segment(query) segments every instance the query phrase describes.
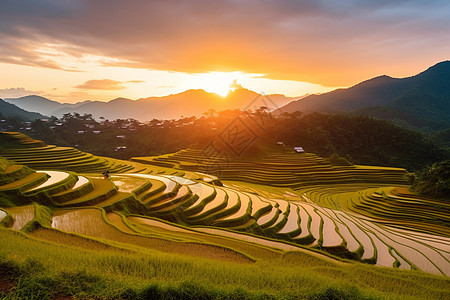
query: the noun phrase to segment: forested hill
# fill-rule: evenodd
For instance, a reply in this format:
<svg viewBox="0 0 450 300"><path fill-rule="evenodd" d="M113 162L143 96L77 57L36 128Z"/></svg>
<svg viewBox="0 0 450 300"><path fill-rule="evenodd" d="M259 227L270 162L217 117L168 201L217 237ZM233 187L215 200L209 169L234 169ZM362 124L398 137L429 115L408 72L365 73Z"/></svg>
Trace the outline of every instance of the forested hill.
<svg viewBox="0 0 450 300"><path fill-rule="evenodd" d="M296 111L307 112L356 112L373 116L382 119L392 120L401 125L424 131L435 131L450 128L450 61L443 61L431 67L425 71L415 76L399 79L386 76L379 76L345 89L340 89L320 95L312 95L290 103L280 109L284 112L292 112Z"/></svg>
<svg viewBox="0 0 450 300"><path fill-rule="evenodd" d="M54 118L47 122L35 121L32 125L32 130L27 132L33 137L51 144L76 147L82 150L98 155L126 159L131 157L156 155L174 152L191 147L205 147L214 139L227 137L228 131L234 129L244 130L244 140L250 142L244 146L250 151L250 155L264 154L267 149L276 151L278 141L290 146L302 146L306 151L326 157L337 154L357 164L402 167L411 171L450 158L448 151L431 142L419 133L402 128L385 121L361 116L332 115L320 114L286 114L276 117L262 111L251 113L236 110L220 112L199 118L192 117L175 120L154 120L145 124L131 120L122 120L97 122L89 116L69 115L59 119ZM255 124L260 119L262 123Z"/></svg>
<svg viewBox="0 0 450 300"><path fill-rule="evenodd" d="M46 117L38 113L32 112L27 111L16 106L12 104L8 103L1 99L0 100L0 117L3 118L11 117L15 118L19 118L26 121L33 121L36 119L40 118L44 118Z"/></svg>

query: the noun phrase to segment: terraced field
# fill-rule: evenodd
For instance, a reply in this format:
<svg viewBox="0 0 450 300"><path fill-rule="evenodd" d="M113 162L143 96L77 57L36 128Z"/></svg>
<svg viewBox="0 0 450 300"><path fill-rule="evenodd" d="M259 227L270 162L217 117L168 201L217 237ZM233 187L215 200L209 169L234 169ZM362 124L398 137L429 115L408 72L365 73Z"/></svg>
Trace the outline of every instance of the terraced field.
<svg viewBox="0 0 450 300"><path fill-rule="evenodd" d="M97 156L83 152L71 147L60 147L52 145L47 145L43 142L38 140L34 140L27 136L19 133L4 132L0 132L0 137L2 141L11 141L12 145L2 151L0 149L0 155L5 158L18 164L25 165L31 168L36 169L71 171L79 173L101 173L107 171L111 173L123 173L127 172L134 173L144 173L165 174L183 176L187 178L194 178L198 179L200 175L184 171L161 167L150 167L139 163ZM213 180L218 179L213 176L208 176L204 180Z"/></svg>
<svg viewBox="0 0 450 300"><path fill-rule="evenodd" d="M277 153L267 154L257 159L239 158L222 155L214 156L208 156L203 150L187 149L171 154L154 157L135 157L130 160L150 164L157 166L162 164L177 169L199 172L207 170L218 176L223 180L241 181L251 183L290 188L296 190L306 186L316 185L355 184L363 183L370 184L404 185L406 183L403 177L406 172L404 169L395 168L364 166L334 166L327 160L316 155L308 153Z"/></svg>
<svg viewBox="0 0 450 300"><path fill-rule="evenodd" d="M291 242L321 249L342 257L352 258L383 266L395 267L405 269L419 269L438 274L449 274L450 232L450 219L448 213L450 206L448 202L428 199L415 196L409 193L403 177L406 171L402 169L366 166L334 166L326 160L313 154L294 154L284 153L267 155L257 160L244 160L228 157L202 157L202 150L188 149L172 154L159 157L140 157L132 160L157 165L163 163L168 166L194 171L201 171L207 164L225 166L217 171L225 185L225 191L233 190L238 193L249 195L255 210L267 206L261 215L247 214L257 223L255 227L250 226L244 230ZM440 242L440 247L431 246L428 240L425 244L419 233L430 235ZM395 242L405 238L397 230L408 230L410 234L401 244ZM408 251L409 247L419 249L423 252ZM221 206L218 199L212 208ZM242 229L236 226L229 229Z"/></svg>
<svg viewBox="0 0 450 300"><path fill-rule="evenodd" d="M64 244L75 246L80 240L80 247L109 247L132 250L142 249L242 263L247 263L278 257L287 251L296 251L339 262L337 257L365 262L385 267L421 271L450 276L449 203L413 196L408 192L402 177L405 171L401 169L358 166L338 167L313 154L290 155L286 154L270 155L254 162L231 161L221 174L224 185L214 176L195 172L194 161L199 152L190 150L158 158L150 158L148 162L156 161L157 165L143 165L137 162L124 162L122 168L120 161L95 157L73 149L38 144L38 146L6 150L3 157L14 159L15 164L1 157L0 188L0 220L10 218L10 228L24 231L39 239L49 240L56 239ZM24 168L17 162L44 168L38 171L17 172ZM108 180L97 173L105 170L105 165L114 172ZM184 171L159 166L160 162L190 169Z"/></svg>

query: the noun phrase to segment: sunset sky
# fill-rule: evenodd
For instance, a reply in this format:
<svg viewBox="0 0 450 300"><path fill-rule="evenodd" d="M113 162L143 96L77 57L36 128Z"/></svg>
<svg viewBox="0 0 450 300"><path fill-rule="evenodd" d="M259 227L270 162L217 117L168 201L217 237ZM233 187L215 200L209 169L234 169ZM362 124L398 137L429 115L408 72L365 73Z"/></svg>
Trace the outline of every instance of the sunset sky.
<svg viewBox="0 0 450 300"><path fill-rule="evenodd" d="M279 93L292 96L329 91L337 87L347 87L369 78L384 74L396 77L412 76L438 62L450 59L450 1L446 0L356 0L278 1L234 0L222 1L200 0L183 1L53 0L0 0L0 98L18 97L34 93L60 102L75 102L89 99L106 101L119 97L134 99L178 93L188 89L203 89L225 95L233 81L256 92Z"/></svg>

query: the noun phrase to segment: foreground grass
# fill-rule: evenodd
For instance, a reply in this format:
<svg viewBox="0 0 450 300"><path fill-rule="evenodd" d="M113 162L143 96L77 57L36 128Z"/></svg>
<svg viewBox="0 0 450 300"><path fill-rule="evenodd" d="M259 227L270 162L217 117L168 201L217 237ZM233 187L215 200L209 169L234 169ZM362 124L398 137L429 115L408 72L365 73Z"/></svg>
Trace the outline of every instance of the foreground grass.
<svg viewBox="0 0 450 300"><path fill-rule="evenodd" d="M95 251L58 245L37 240L22 233L0 228L0 299L51 299L63 296L73 296L77 298L120 299L362 299L445 299L450 297L449 278L418 272L410 272L381 268L359 264L338 265L299 253L289 252L278 259L267 261L258 261L253 264L241 264L177 256L154 251L143 253L127 253L111 250Z"/></svg>

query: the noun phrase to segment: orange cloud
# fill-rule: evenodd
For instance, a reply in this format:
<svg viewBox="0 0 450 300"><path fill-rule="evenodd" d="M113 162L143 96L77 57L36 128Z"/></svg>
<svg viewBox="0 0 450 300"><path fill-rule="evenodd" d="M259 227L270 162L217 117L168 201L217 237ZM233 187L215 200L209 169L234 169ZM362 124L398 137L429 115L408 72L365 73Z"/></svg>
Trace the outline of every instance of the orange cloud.
<svg viewBox="0 0 450 300"><path fill-rule="evenodd" d="M145 81L139 80L128 80L130 81L126 81L126 83L145 83Z"/></svg>
<svg viewBox="0 0 450 300"><path fill-rule="evenodd" d="M344 86L381 74L400 76L412 75L439 61L447 59L450 52L450 3L446 0L420 0L316 1L296 0L274 1L270 0L176 1L119 0L97 1L74 0L70 1L7 1L0 11L1 24L0 29L0 61L57 68L62 67L35 54L30 47L43 42L67 45L72 51L71 55L81 57L85 54L117 58L118 62L106 61L103 65L116 65L138 68L196 73L212 71L239 71L262 74L274 79L287 79L321 84L327 86Z"/></svg>
<svg viewBox="0 0 450 300"><path fill-rule="evenodd" d="M107 90L121 90L127 88L122 85L123 82L109 79L104 79L100 80L89 80L84 83L85 84L75 86L75 88L82 89L86 89Z"/></svg>

